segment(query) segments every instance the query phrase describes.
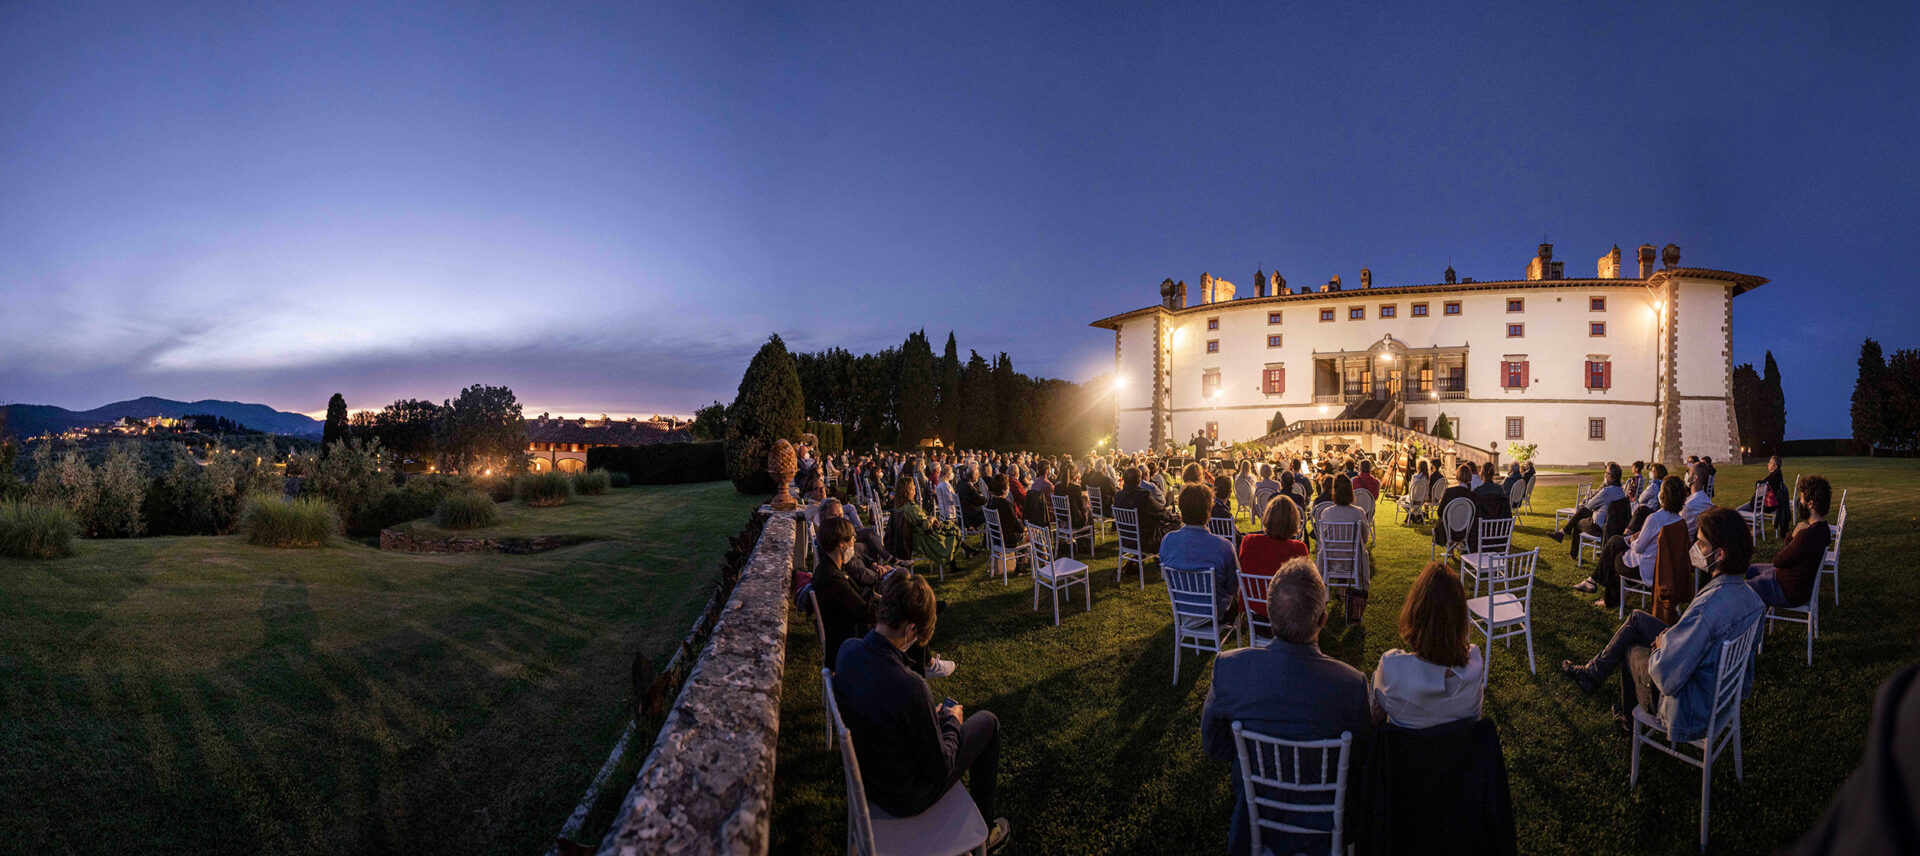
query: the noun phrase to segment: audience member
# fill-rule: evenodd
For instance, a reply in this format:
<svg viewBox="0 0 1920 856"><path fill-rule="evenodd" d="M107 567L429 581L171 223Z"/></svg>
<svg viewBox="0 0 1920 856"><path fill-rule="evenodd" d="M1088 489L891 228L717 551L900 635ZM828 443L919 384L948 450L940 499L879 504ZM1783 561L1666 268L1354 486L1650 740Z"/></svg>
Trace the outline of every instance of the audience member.
<svg viewBox="0 0 1920 856"><path fill-rule="evenodd" d="M1399 631L1406 648L1389 650L1382 655L1372 679L1372 699L1377 718L1404 728L1419 729L1480 716L1485 665L1481 650L1470 642L1467 600L1460 576L1443 561L1432 561L1423 570L1408 593L1399 619Z"/></svg>
<svg viewBox="0 0 1920 856"><path fill-rule="evenodd" d="M1355 566L1356 583L1344 593L1346 618L1349 623L1358 623L1362 618L1370 589L1370 552L1369 547L1371 523L1368 519L1365 510L1355 505L1351 481L1345 474L1331 478L1331 505L1321 511L1315 521L1316 529L1327 524L1348 523L1357 524L1355 528L1356 550Z"/></svg>
<svg viewBox="0 0 1920 856"><path fill-rule="evenodd" d="M1691 534L1698 534L1698 517L1715 506L1708 488L1708 479L1705 469L1698 463L1688 469L1687 486L1691 492L1681 511L1681 515L1688 525Z"/></svg>
<svg viewBox="0 0 1920 856"><path fill-rule="evenodd" d="M1239 570L1244 575L1269 577L1288 561L1308 556L1308 546L1299 538L1302 533L1302 515L1290 496L1276 496L1269 504L1263 520L1264 531L1242 537L1239 550ZM1261 599L1247 600L1243 605L1248 612L1263 619L1267 617L1265 601Z"/></svg>
<svg viewBox="0 0 1920 856"><path fill-rule="evenodd" d="M1372 460L1361 460L1358 465L1358 474L1352 478L1352 485L1355 490L1367 490L1377 502L1381 497L1381 483L1373 474L1374 465Z"/></svg>
<svg viewBox="0 0 1920 856"><path fill-rule="evenodd" d="M1225 539L1211 533L1206 527L1213 503L1212 490L1202 483L1185 486L1179 495L1178 506L1183 526L1163 536L1159 551L1160 567L1194 571L1207 571L1213 579L1216 610L1223 628L1237 619L1237 559L1233 546Z"/></svg>
<svg viewBox="0 0 1920 856"><path fill-rule="evenodd" d="M1755 565L1747 570L1746 579L1764 603L1772 607L1802 607L1816 594L1819 568L1833 536L1825 517L1830 509L1831 489L1829 482L1822 476L1812 475L1801 480L1800 495L1808 510L1808 519L1799 524L1785 544L1777 551L1770 564Z"/></svg>
<svg viewBox="0 0 1920 856"><path fill-rule="evenodd" d="M1141 472L1138 467L1128 467L1123 474L1123 487L1112 502L1116 509L1127 509L1136 511L1139 523L1142 550L1148 552L1159 552L1164 535L1173 528L1174 522L1162 503L1158 502L1142 485Z"/></svg>
<svg viewBox="0 0 1920 856"><path fill-rule="evenodd" d="M1573 514L1560 530L1548 533L1557 542L1565 542L1568 538L1582 533L1598 536L1604 535L1612 502L1628 498L1621 484L1622 476L1621 469L1617 463L1609 462L1606 469L1605 481L1601 489L1592 493L1582 502L1577 505ZM1570 547L1570 556L1578 561L1578 538L1574 536L1574 540Z"/></svg>
<svg viewBox="0 0 1920 856"><path fill-rule="evenodd" d="M1432 543L1444 549L1449 548L1456 537L1470 550L1477 549L1477 528L1474 524L1478 516L1479 503L1469 483L1472 475L1472 466L1462 463L1458 468L1458 482L1445 489L1436 504ZM1465 533L1449 532L1445 509L1456 499L1465 499L1475 510L1475 515L1467 521ZM1436 470L1433 485L1445 484L1444 479Z"/></svg>
<svg viewBox="0 0 1920 856"><path fill-rule="evenodd" d="M1593 575L1575 586L1576 590L1584 592L1603 591L1603 597L1594 605L1612 608L1617 606L1621 592L1619 577L1629 576L1649 587L1653 584L1659 533L1666 525L1682 520L1679 512L1684 502L1685 490L1679 478L1670 476L1659 485L1660 509L1643 518L1639 529L1626 535L1609 538L1603 545Z"/></svg>
<svg viewBox="0 0 1920 856"><path fill-rule="evenodd" d="M1751 497L1739 507L1740 511L1772 516L1771 526L1779 536L1786 536L1791 523L1788 495L1781 468L1782 458L1778 454L1769 457L1767 474L1755 483L1757 487L1764 485L1760 509L1756 509Z"/></svg>

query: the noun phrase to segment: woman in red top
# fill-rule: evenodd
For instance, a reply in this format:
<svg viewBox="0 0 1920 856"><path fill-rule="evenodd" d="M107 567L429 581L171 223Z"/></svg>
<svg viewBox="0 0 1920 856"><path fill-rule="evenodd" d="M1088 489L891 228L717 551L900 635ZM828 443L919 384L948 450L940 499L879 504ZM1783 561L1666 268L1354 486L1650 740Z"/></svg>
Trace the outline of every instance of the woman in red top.
<svg viewBox="0 0 1920 856"><path fill-rule="evenodd" d="M1282 494L1274 498L1267 507L1264 519L1265 532L1247 535L1240 541L1239 560L1242 574L1249 576L1271 577L1288 560L1308 556L1308 548L1299 538L1302 520L1299 508L1289 496ZM1265 619L1267 612L1267 604L1264 597L1246 598L1245 607L1253 614Z"/></svg>

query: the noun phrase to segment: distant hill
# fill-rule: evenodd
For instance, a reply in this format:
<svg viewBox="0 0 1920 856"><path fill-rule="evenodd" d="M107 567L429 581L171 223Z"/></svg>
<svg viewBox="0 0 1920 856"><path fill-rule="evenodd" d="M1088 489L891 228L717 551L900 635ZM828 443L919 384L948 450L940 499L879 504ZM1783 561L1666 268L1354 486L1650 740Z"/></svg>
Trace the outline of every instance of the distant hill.
<svg viewBox="0 0 1920 856"><path fill-rule="evenodd" d="M129 417L161 416L175 418L198 414L207 414L222 417L251 429L272 434L319 437L323 427L321 422L302 414L278 411L265 405L215 400L184 402L153 397L144 397L127 401L117 402L87 411L72 411L57 406L17 404L0 407L7 411L6 432L18 437L28 437Z"/></svg>

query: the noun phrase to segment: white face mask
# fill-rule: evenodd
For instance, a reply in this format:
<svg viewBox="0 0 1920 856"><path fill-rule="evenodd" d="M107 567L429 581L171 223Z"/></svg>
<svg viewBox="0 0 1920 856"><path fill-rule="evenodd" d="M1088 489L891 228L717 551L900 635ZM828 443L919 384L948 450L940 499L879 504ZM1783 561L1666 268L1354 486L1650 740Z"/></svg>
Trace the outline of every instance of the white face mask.
<svg viewBox="0 0 1920 856"><path fill-rule="evenodd" d="M1690 558L1692 566L1697 569L1704 571L1708 569L1708 563L1706 555L1697 542L1690 547Z"/></svg>
<svg viewBox="0 0 1920 856"><path fill-rule="evenodd" d="M849 543L841 546L837 560L838 564L844 565L851 561L855 555L856 549L854 543Z"/></svg>

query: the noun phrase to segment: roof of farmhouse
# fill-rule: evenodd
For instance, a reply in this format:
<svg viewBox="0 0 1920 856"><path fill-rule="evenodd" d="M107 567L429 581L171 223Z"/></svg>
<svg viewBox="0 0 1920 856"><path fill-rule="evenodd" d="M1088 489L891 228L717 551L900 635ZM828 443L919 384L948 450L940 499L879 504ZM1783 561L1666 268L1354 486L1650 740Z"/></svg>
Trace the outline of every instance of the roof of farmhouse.
<svg viewBox="0 0 1920 856"><path fill-rule="evenodd" d="M687 442L692 440L687 425L673 420L654 421L598 419L554 419L542 417L525 421L528 442L627 446Z"/></svg>
<svg viewBox="0 0 1920 856"><path fill-rule="evenodd" d="M1769 282L1765 277L1715 269L1678 266L1679 247L1669 244L1663 254L1666 266L1654 271L1652 245L1643 245L1639 252L1640 276L1634 276L1622 266L1619 247L1599 259L1599 277L1571 278L1562 276L1562 263L1552 261L1552 244L1541 244L1538 256L1530 260L1526 279L1490 281L1457 280L1451 266L1446 270L1446 282L1396 286L1373 286L1370 271L1363 267L1360 287L1344 286L1337 275L1326 283L1290 289L1276 270L1269 294L1264 270L1256 275L1257 291L1240 296L1233 284L1204 273L1198 301L1187 304L1187 284L1169 279L1161 283L1162 302L1094 321L1090 326L1116 330L1121 322L1134 318L1159 314L1177 315L1217 312L1222 308L1314 301L1349 302L1377 297L1557 288L1646 287L1674 277L1725 281L1731 284L1736 296Z"/></svg>

